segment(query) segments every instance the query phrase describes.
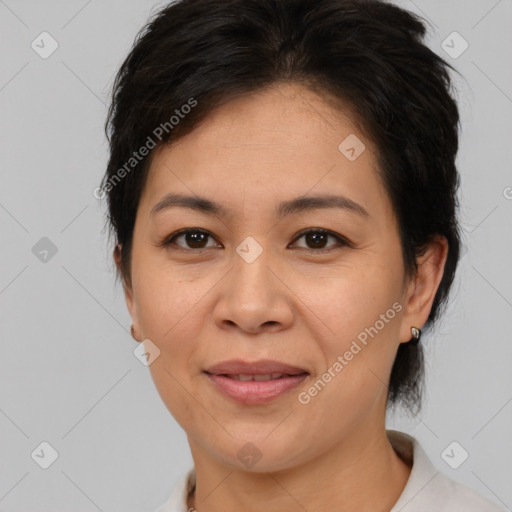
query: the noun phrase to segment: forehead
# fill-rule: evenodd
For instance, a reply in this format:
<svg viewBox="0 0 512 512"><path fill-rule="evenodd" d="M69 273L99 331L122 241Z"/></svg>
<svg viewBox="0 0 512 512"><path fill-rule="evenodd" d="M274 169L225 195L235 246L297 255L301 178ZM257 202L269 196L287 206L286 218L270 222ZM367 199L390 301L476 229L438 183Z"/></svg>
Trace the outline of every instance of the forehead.
<svg viewBox="0 0 512 512"><path fill-rule="evenodd" d="M382 195L382 186L377 177L373 146L353 121L349 109L341 110L315 93L296 84L281 84L232 100L210 113L192 132L169 145L158 148L153 157L140 207L151 209L168 191L219 198L226 197L231 203L243 195L244 203L261 204L312 192L321 194L330 193L335 189L361 203L371 201L373 196Z"/></svg>

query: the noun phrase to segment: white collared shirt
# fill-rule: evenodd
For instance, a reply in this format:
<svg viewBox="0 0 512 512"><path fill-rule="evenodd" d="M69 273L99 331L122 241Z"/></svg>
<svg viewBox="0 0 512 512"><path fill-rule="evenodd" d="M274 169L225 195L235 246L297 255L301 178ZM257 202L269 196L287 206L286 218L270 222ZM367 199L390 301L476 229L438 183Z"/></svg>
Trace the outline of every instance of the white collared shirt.
<svg viewBox="0 0 512 512"><path fill-rule="evenodd" d="M387 436L396 453L404 460L413 466L410 475L402 493L390 512L504 512L504 510L481 496L469 488L451 479L437 470L433 465L416 439L404 433L392 430L386 430ZM172 492L168 500L154 512L188 512L187 497L195 482L195 473L193 467L182 477Z"/></svg>

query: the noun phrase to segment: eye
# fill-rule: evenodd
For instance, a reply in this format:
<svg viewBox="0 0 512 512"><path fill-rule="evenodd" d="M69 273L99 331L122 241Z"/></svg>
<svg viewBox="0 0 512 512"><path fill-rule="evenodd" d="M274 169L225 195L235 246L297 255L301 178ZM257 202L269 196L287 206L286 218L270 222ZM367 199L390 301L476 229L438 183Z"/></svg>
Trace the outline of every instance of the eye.
<svg viewBox="0 0 512 512"><path fill-rule="evenodd" d="M337 241L339 246L351 246L350 242L342 236L333 233L327 230L317 228L313 229L309 229L301 232L295 240L296 241L304 238L306 244L312 246L312 248L305 247L299 247L305 249L306 254L315 254L319 253L330 252L336 245L326 248L327 240L331 238Z"/></svg>
<svg viewBox="0 0 512 512"><path fill-rule="evenodd" d="M176 245L180 248L185 250L192 249L199 250L209 248L206 244L208 237L212 238L208 232L194 228L190 228L186 229L183 229L169 236L158 244L160 246ZM184 240L185 246L175 243L181 238Z"/></svg>
<svg viewBox="0 0 512 512"><path fill-rule="evenodd" d="M342 236L321 228L316 228L312 229L304 230L295 238L294 242L303 238L307 244L313 247L298 247L308 254L315 254L329 252L337 246L352 246L350 242ZM174 245L183 250L198 250L207 249L213 247L219 247L220 244L207 245L208 238L213 239L212 235L206 231L195 228L186 228L172 234L157 244L160 247L164 247ZM338 242L330 247L325 245L330 238ZM181 239L185 245L176 242Z"/></svg>

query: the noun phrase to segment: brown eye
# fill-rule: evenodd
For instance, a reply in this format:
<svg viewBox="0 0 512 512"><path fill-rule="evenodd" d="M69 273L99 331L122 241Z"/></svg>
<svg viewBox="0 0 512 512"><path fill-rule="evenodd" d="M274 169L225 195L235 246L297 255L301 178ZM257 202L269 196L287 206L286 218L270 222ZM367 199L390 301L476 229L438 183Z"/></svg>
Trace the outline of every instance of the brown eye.
<svg viewBox="0 0 512 512"><path fill-rule="evenodd" d="M316 249L324 248L327 243L328 239L330 235L324 232L310 232L304 235L306 243Z"/></svg>
<svg viewBox="0 0 512 512"><path fill-rule="evenodd" d="M328 252L336 247L351 246L350 242L343 237L323 229L309 229L299 234L295 241L295 245L297 240L304 239L306 246L297 246L302 249L307 253L315 254L316 253ZM220 246L220 244L216 244L214 239L210 233L199 229L188 228L179 231L171 235L157 245L165 247L173 245L182 250L200 250ZM329 239L334 240L336 243L328 245ZM213 245L208 245L208 239L212 239ZM177 240L181 240L180 244Z"/></svg>
<svg viewBox="0 0 512 512"><path fill-rule="evenodd" d="M320 229L311 229L302 232L295 240L299 240L303 238L306 244L306 247L298 247L305 249L309 253L321 253L330 251L332 247L350 245L347 240L340 236L326 230ZM329 245L328 244L329 239L334 239L337 243Z"/></svg>
<svg viewBox="0 0 512 512"><path fill-rule="evenodd" d="M203 232L197 232L190 232L180 235L184 237L185 242L189 247L194 248L204 248L206 242L209 235Z"/></svg>
<svg viewBox="0 0 512 512"><path fill-rule="evenodd" d="M208 238L213 238L210 234L204 231L196 229L184 229L172 235L164 241L161 245L165 246L173 244L184 249L204 249L212 246L207 246ZM184 239L182 243L176 243L176 240Z"/></svg>

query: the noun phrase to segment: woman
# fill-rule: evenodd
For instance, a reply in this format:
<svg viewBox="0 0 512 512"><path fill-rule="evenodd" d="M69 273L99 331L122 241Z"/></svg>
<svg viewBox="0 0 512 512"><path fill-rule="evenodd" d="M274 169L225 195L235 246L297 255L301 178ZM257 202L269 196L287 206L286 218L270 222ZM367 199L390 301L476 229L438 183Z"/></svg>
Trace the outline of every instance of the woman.
<svg viewBox="0 0 512 512"><path fill-rule="evenodd" d="M116 241L114 257L124 288L134 339L144 343L143 352L162 400L187 434L194 464L159 511L277 511L290 510L399 511L496 511L501 509L436 471L417 441L404 433L385 430L385 409L401 402L412 411L419 411L423 370L421 331L433 325L446 301L458 261L460 246L456 196L459 178L455 164L458 142L459 109L450 94L449 65L421 43L426 28L415 15L379 0L183 0L162 9L142 31L116 77L107 125L111 158L101 187L108 199L110 227Z"/></svg>

